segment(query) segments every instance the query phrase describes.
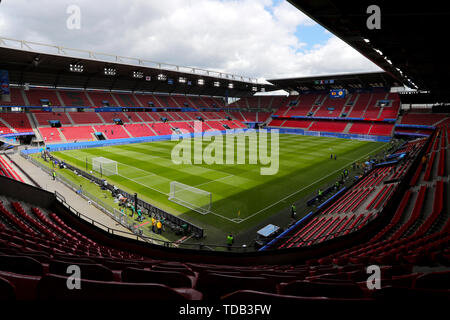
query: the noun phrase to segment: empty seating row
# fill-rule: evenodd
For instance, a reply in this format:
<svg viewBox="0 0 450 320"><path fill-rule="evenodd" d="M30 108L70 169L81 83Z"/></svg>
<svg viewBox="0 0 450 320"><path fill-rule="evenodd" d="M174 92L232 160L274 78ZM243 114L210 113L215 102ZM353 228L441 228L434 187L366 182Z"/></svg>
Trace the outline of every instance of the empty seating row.
<svg viewBox="0 0 450 320"><path fill-rule="evenodd" d="M62 141L60 133L58 129L59 128L49 127L42 127L38 129L45 143L57 143Z"/></svg>
<svg viewBox="0 0 450 320"><path fill-rule="evenodd" d="M61 133L62 133L67 141L86 141L93 140L95 139L94 135L94 131L92 127L90 126L81 126L79 127L64 127L60 128Z"/></svg>
<svg viewBox="0 0 450 320"><path fill-rule="evenodd" d="M444 114L428 113L425 115L422 113L418 113L410 112L403 115L403 116L400 122L401 124L422 125L434 126L441 122L442 121L448 118L448 114Z"/></svg>
<svg viewBox="0 0 450 320"><path fill-rule="evenodd" d="M98 133L102 133L103 135L109 139L117 139L130 138L130 135L125 131L124 126L118 125L101 125L99 126L93 126L94 130Z"/></svg>
<svg viewBox="0 0 450 320"><path fill-rule="evenodd" d="M145 123L140 123L138 124L128 124L124 125L124 126L129 133L130 133L132 137L141 137L154 136L155 132Z"/></svg>
<svg viewBox="0 0 450 320"><path fill-rule="evenodd" d="M31 132L33 131L30 123L26 114L25 113L17 112L10 112L6 113L0 113L0 130L6 131L5 127L6 128L9 128L3 125L2 121L5 122L11 127L18 132ZM6 133L8 132L3 132Z"/></svg>
<svg viewBox="0 0 450 320"><path fill-rule="evenodd" d="M343 132L347 125L347 122L339 121L315 121L309 129L311 131L331 132L335 132L339 133Z"/></svg>

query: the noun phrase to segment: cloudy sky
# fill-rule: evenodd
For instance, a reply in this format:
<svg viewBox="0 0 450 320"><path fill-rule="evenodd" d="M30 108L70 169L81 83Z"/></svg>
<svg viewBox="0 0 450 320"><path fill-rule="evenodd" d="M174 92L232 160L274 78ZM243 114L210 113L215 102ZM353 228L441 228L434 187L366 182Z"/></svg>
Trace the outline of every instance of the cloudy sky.
<svg viewBox="0 0 450 320"><path fill-rule="evenodd" d="M39 42L145 59L186 66L203 68L263 79L351 72L378 71L378 67L350 47L317 24L284 0L12 0L3 0L0 5L0 36ZM66 11L73 4L80 9L80 29L70 29L66 26L70 16Z"/></svg>

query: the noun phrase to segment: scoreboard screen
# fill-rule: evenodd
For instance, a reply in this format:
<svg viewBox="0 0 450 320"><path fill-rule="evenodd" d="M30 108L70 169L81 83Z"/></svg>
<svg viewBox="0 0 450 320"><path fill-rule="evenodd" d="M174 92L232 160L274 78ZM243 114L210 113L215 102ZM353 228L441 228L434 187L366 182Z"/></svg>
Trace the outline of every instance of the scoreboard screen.
<svg viewBox="0 0 450 320"><path fill-rule="evenodd" d="M330 90L330 98L334 98L332 99L339 98L345 98L346 96L346 90L342 89L337 89L339 90Z"/></svg>

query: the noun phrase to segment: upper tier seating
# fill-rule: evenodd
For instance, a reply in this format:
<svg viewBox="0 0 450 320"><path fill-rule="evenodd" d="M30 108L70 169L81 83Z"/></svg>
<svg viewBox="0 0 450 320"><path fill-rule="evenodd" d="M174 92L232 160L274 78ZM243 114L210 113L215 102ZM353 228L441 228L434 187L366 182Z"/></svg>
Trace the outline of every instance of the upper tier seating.
<svg viewBox="0 0 450 320"><path fill-rule="evenodd" d="M243 122L247 122L246 121L241 112L232 112L228 113L230 114L232 118L236 119Z"/></svg>
<svg viewBox="0 0 450 320"><path fill-rule="evenodd" d="M149 113L143 112L139 112L135 114L138 114L141 119L145 122L152 122L156 121Z"/></svg>
<svg viewBox="0 0 450 320"><path fill-rule="evenodd" d="M22 95L22 89L18 88L14 88L10 87L10 100L9 102L3 101L0 98L0 105L9 106L26 106L25 100L24 99Z"/></svg>
<svg viewBox="0 0 450 320"><path fill-rule="evenodd" d="M136 122L134 123L146 122L142 119L141 115L144 113L142 112L123 112L123 113L128 120L128 122Z"/></svg>
<svg viewBox="0 0 450 320"><path fill-rule="evenodd" d="M255 112L241 112L241 113L246 121L243 122L254 122L258 121L256 119L257 113Z"/></svg>
<svg viewBox="0 0 450 320"><path fill-rule="evenodd" d="M11 112L9 113L0 113L0 117L3 121L7 122L10 126L18 132L31 132L33 131L30 123L26 114L25 113L15 112ZM4 133L7 133L5 127L2 128L3 123L0 122L0 130L4 130Z"/></svg>
<svg viewBox="0 0 450 320"><path fill-rule="evenodd" d="M199 97L188 97L189 100L192 106L193 104L196 108L207 107L206 103Z"/></svg>
<svg viewBox="0 0 450 320"><path fill-rule="evenodd" d="M425 115L422 113L406 113L402 118L400 123L403 124L409 124L422 125L435 126L449 118L448 114L440 114L428 113Z"/></svg>
<svg viewBox="0 0 450 320"><path fill-rule="evenodd" d="M257 118L258 122L266 122L267 120L271 115L271 113L265 112L258 112L257 114Z"/></svg>
<svg viewBox="0 0 450 320"><path fill-rule="evenodd" d="M221 108L225 105L222 99L216 98L205 97L201 97L201 100L204 101L207 107L216 108Z"/></svg>
<svg viewBox="0 0 450 320"><path fill-rule="evenodd" d="M60 96L63 101L65 106L68 107L88 106L92 106L92 104L87 97L85 92L84 91L60 90L59 91Z"/></svg>
<svg viewBox="0 0 450 320"><path fill-rule="evenodd" d="M319 109L314 113L314 117L339 117L342 112L346 99L333 99L328 97Z"/></svg>
<svg viewBox="0 0 450 320"><path fill-rule="evenodd" d="M108 102L108 105L114 107L114 106L118 106L111 94L108 92L88 91L85 93L89 96L93 103L95 107L102 107L105 105L103 101Z"/></svg>
<svg viewBox="0 0 450 320"><path fill-rule="evenodd" d="M59 120L61 124L65 125L70 125L71 123L65 112L41 112L37 113L33 113L37 121L39 126L45 126L49 125L49 121L52 120Z"/></svg>
<svg viewBox="0 0 450 320"><path fill-rule="evenodd" d="M103 123L102 118L101 120L96 112L70 112L69 115L75 124L101 124Z"/></svg>
<svg viewBox="0 0 450 320"><path fill-rule="evenodd" d="M99 114L104 120L107 123L114 123L114 119L121 119L123 123L127 123L131 121L129 119L124 113L120 112L103 112Z"/></svg>
<svg viewBox="0 0 450 320"><path fill-rule="evenodd" d="M153 95L135 94L136 99L140 102L143 107L147 108L151 105L149 104L152 103L152 107L167 107L167 105L162 105L157 98L156 99Z"/></svg>
<svg viewBox="0 0 450 320"><path fill-rule="evenodd" d="M51 106L61 106L61 103L56 94L56 90L33 89L29 89L31 90L26 90L24 91L28 99L30 106L42 106L41 99L45 100L49 100Z"/></svg>
<svg viewBox="0 0 450 320"><path fill-rule="evenodd" d="M368 105L371 101L372 99L372 95L367 93L359 93L355 98L355 102L352 110L348 116L348 117L355 118L362 118Z"/></svg>
<svg viewBox="0 0 450 320"><path fill-rule="evenodd" d="M173 106L184 108L188 107L191 108L196 108L196 107L188 98L188 97L178 95L174 95L169 97L169 102L171 99Z"/></svg>
<svg viewBox="0 0 450 320"><path fill-rule="evenodd" d="M135 95L130 94L118 93L113 93L112 95L114 96L119 103L120 106L125 107L140 107L140 105L139 103L134 96ZM147 107L147 105L144 106Z"/></svg>
<svg viewBox="0 0 450 320"><path fill-rule="evenodd" d="M0 135L13 133L14 132L1 121L0 122Z"/></svg>

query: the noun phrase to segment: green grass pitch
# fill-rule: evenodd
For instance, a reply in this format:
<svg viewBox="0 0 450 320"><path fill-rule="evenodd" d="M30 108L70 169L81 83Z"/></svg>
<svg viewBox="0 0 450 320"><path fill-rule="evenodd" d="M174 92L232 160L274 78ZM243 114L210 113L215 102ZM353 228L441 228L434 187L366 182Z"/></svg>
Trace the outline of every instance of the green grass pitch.
<svg viewBox="0 0 450 320"><path fill-rule="evenodd" d="M366 160L369 155L379 152L387 144L383 143L319 137L292 135L280 135L279 170L277 174L272 176L264 176L260 174L261 164L208 165L174 164L171 160L171 152L177 142L165 141L59 152L53 153L56 157L85 170L88 162L88 170L91 170L91 159L100 156L117 161L119 174L106 178L113 184L130 192L137 192L141 198L157 206L205 228L209 231L233 232L246 230L288 206L293 202L315 192L318 188L334 181L340 174L344 168L348 168L353 162ZM202 215L168 200L171 181L177 181L212 193L212 213ZM330 160L330 153L337 154L337 160ZM210 143L203 141L204 147Z"/></svg>

